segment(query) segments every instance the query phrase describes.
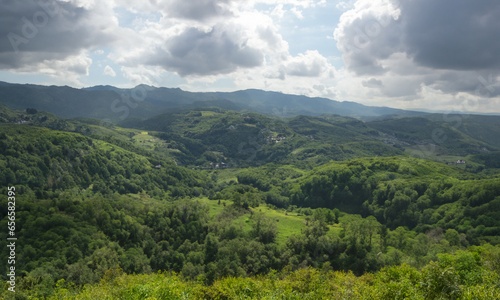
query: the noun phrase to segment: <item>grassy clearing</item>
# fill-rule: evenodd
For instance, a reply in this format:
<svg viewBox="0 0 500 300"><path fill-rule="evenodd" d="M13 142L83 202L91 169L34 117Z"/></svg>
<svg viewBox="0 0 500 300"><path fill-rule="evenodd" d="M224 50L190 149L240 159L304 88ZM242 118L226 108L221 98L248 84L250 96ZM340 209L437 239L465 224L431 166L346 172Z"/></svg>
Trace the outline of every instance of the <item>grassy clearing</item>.
<svg viewBox="0 0 500 300"><path fill-rule="evenodd" d="M450 155L444 154L445 150L438 146L426 145L422 146L418 145L411 146L405 147L405 153L411 156L425 159L437 162L444 163L448 163L455 162L458 160L463 160L467 158L463 156L457 155Z"/></svg>
<svg viewBox="0 0 500 300"><path fill-rule="evenodd" d="M201 197L203 198L196 199L202 203L207 205L209 209L209 214L211 218L214 217L222 212L224 208L223 202L227 203L225 204L227 205L231 205L232 201L225 200L221 200L221 204L218 204L219 200L211 200L206 197Z"/></svg>
<svg viewBox="0 0 500 300"><path fill-rule="evenodd" d="M276 241L279 245L283 245L288 239L292 234L300 235L303 228L305 228L305 217L299 216L295 213L290 213L284 214L287 212L280 210L275 210L271 208L264 206L260 206L254 209L253 207L254 214L259 213L263 214L270 219L275 221L278 231ZM247 213L235 219L234 223L238 225L242 228L244 232L248 232L251 230L254 219L252 213Z"/></svg>
<svg viewBox="0 0 500 300"><path fill-rule="evenodd" d="M283 210L275 210L271 208L264 206L259 207L255 211L260 211L270 218L276 220L277 229L278 229L277 243L281 244L285 243L290 236L294 234L300 235L303 228L305 228L305 216L298 216L297 213L287 212Z"/></svg>
<svg viewBox="0 0 500 300"><path fill-rule="evenodd" d="M138 131L139 132L135 132L135 134L132 138L134 142L142 147L147 149L150 150L154 150L157 144L158 144L162 141L161 140L149 134L148 132Z"/></svg>
<svg viewBox="0 0 500 300"><path fill-rule="evenodd" d="M254 218L253 219L253 214L261 213L267 217L275 221L278 231L278 235L276 241L279 245L283 245L291 235L300 235L302 231L306 226L306 216L295 212L287 212L281 209L274 209L264 205L252 209L253 213L248 212L234 219L233 223L247 233L251 230ZM216 218L225 208L224 203L228 206L233 204L233 202L228 200L221 200L221 204L218 204L218 200L210 200L206 197L197 199L197 200L207 205L209 210L209 214L211 218ZM339 224L332 225L328 225L329 230L327 234L334 236L339 236L342 230Z"/></svg>
<svg viewBox="0 0 500 300"><path fill-rule="evenodd" d="M301 230L305 227L305 216L300 216L296 213L287 213L283 210L277 210L265 206L261 206L251 209L256 213L262 213L271 219L276 221L278 231L277 242L282 245L293 234L301 235ZM228 200L221 200L221 204L219 205L217 200L210 200L206 197L197 199L197 200L207 205L209 209L209 214L211 218L213 218L220 214L225 209L223 204L225 201L226 206L234 204L233 202ZM253 218L252 214L249 212L238 217L233 220L234 224L241 226L244 232L249 232L252 226Z"/></svg>
<svg viewBox="0 0 500 300"><path fill-rule="evenodd" d="M212 111L201 111L202 116L205 117L215 116L219 114L219 113Z"/></svg>
<svg viewBox="0 0 500 300"><path fill-rule="evenodd" d="M341 228L340 224L335 224L331 225L328 225L329 231L328 230L327 235L334 236L340 236L341 232L342 232L342 228Z"/></svg>
<svg viewBox="0 0 500 300"><path fill-rule="evenodd" d="M217 177L217 181L219 184L222 183L228 183L233 180L233 181L237 182L237 177L238 173L245 169L238 169L234 168L236 169L222 169L214 171L214 173Z"/></svg>

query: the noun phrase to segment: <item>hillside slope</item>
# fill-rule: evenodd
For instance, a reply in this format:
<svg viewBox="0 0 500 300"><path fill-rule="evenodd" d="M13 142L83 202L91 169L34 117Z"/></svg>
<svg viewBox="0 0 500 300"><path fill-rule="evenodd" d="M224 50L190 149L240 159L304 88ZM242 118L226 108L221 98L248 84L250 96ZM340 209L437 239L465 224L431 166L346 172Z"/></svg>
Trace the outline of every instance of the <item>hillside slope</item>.
<svg viewBox="0 0 500 300"><path fill-rule="evenodd" d="M499 244L500 186L496 172L472 174L459 167L405 156L373 157L378 154L387 155L400 149L382 141L386 138L368 124L352 118L328 115L320 117L300 116L288 119L275 119L256 113L245 113L209 108L181 111L134 123L134 128L123 128L88 119L64 120L53 115L31 109L24 112L0 108L0 193L8 196L7 187L15 186L16 269L20 294L41 298L88 292L101 282L107 290L106 282L121 272L143 274L172 271L206 286L221 284L222 277L233 282L252 280L234 277L265 276L276 276L275 270L286 272L311 267L325 270L348 271L371 278L374 271L407 263L401 270L422 282L436 283L445 270L450 276L446 282L460 290L485 283L457 277L477 270L475 280L484 275L479 256L489 248L487 257L496 262L499 253L493 245L477 251L469 246L486 243ZM0 210L0 227L5 228L13 219L7 210ZM124 292L134 298L147 288L145 282L140 287L123 283L134 290ZM457 264L447 253L468 249L473 252L457 256ZM309 277L297 279L302 287L320 272L313 270ZM229 158L242 164L223 167L220 158L229 163ZM0 275L2 287L7 287L5 268ZM0 237L0 248L6 249L5 230ZM7 261L8 251L0 251L0 260ZM0 206L7 207L8 197L1 197ZM242 168L243 163L255 162L256 167ZM185 157L189 168L176 164ZM209 162L220 165L200 170ZM444 263L438 267L432 262L442 259ZM476 156L486 163L490 157ZM140 278L123 275L124 280Z"/></svg>
<svg viewBox="0 0 500 300"><path fill-rule="evenodd" d="M255 90L238 91L229 93L197 93L189 92L176 88L158 88L144 85L140 85L132 89L121 89L110 86L100 86L82 89L77 89L65 86L51 86L29 85L2 83L0 87L0 103L12 109L23 110L27 108L34 108L53 113L62 118L85 117L111 120L115 122L123 120L129 117L148 118L180 108L184 109L196 107L216 106L220 108L241 111L251 111L273 116L288 117L295 116L300 114L317 116L326 113L357 117L376 117L390 115L410 116L423 114L423 113L380 107L371 107L351 102L340 102L322 98L316 98Z"/></svg>
<svg viewBox="0 0 500 300"><path fill-rule="evenodd" d="M182 164L209 167L210 163L235 167L239 166L260 165L271 162L282 163L292 163L304 166L312 166L332 160L343 160L356 157L369 156L387 156L400 154L401 150L383 143L377 131L369 128L361 121L348 117L332 116L321 117L301 116L289 119L273 118L255 113L242 113L214 108L202 108L160 115L144 121L129 120L119 124L123 126L156 132L156 136L168 142L170 148L179 149L178 154L172 153Z"/></svg>

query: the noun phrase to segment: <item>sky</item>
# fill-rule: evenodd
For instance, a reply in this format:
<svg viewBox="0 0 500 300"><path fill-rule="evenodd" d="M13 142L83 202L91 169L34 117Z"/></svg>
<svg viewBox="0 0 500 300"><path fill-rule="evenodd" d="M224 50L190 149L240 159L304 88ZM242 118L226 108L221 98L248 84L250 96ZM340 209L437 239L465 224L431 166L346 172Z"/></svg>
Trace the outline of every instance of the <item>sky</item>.
<svg viewBox="0 0 500 300"><path fill-rule="evenodd" d="M275 0L99 0L0 0L0 81L49 85L66 85L78 88L99 85L129 87L144 84L160 87L177 87L189 91L232 91L252 88L345 101L353 101L368 105L413 109L477 112L500 112L500 1L496 0Z"/></svg>

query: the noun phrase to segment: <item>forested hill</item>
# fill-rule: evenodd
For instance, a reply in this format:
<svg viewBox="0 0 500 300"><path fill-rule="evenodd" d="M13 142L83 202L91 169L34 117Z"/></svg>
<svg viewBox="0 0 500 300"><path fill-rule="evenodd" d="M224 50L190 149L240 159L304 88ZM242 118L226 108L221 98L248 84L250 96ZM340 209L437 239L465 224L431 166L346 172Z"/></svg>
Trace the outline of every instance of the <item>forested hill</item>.
<svg viewBox="0 0 500 300"><path fill-rule="evenodd" d="M372 128L388 135L397 143L406 143L412 145L421 145L425 152L429 152L435 155L446 155L452 153L460 155L479 154L498 150L500 146L500 116L456 115L451 114L447 115L438 114L419 117L409 118L398 118L387 120L369 122L367 125Z"/></svg>
<svg viewBox="0 0 500 300"><path fill-rule="evenodd" d="M191 287L206 298L233 295L220 284L229 284L231 290L246 281L255 286L282 281L284 289L302 295L319 290L321 285L309 286L312 281L333 276L341 280L368 282L365 293L391 299L391 293L383 294L381 289L405 278L404 289L432 298L437 295L466 295L494 289L490 282L498 281L500 198L499 172L490 162L495 161L494 144L487 144L488 150L467 155L467 165L449 165L404 155L414 144L400 136L387 140L387 124L379 123L379 128L352 118L328 115L320 117L300 116L288 119L272 118L255 113L245 113L209 108L180 111L148 120L130 120L126 128L88 119L67 120L32 108L25 111L13 111L3 107L0 111L0 139L1 193L6 196L8 187L15 186L16 266L18 297L59 298L67 297L94 298L96 294L110 293L111 297L143 298L171 292L157 290L156 275L143 275L162 271L158 278ZM6 228L9 220L6 210L0 210L0 228ZM4 285L0 297L8 297L5 268L0 275ZM0 249L7 249L5 231L0 232ZM0 251L0 261L7 261L8 251ZM464 139L474 150L477 140ZM1 197L0 205L7 208L7 197ZM332 271L351 272L362 279ZM265 295L245 290L248 295ZM368 292L376 283L380 289ZM110 285L120 286L112 293ZM327 287L321 290L333 295Z"/></svg>
<svg viewBox="0 0 500 300"><path fill-rule="evenodd" d="M142 121L130 119L120 123L120 125L149 131L155 136L165 141L170 149L179 149L180 151L170 153L180 162L185 165L194 165L204 167L223 162L234 167L265 164L270 162L281 163L289 163L312 166L332 160L341 160L363 156L386 156L402 154L401 149L385 144L377 131L368 127L361 121L352 118L336 116L324 117L299 116L291 119L274 118L255 113L242 113L214 108L203 108L164 114Z"/></svg>
<svg viewBox="0 0 500 300"><path fill-rule="evenodd" d="M476 175L460 171L455 168L423 160L401 157L393 158L376 158L359 159L347 162L333 162L317 168L302 179L296 189L291 192L290 202L298 206L339 208L345 211L375 216L380 222L391 228L402 226L424 232L435 226L455 229L464 234L472 241L476 239L486 240L495 244L499 243L500 229L496 221L500 215L500 182L498 178L482 179Z"/></svg>
<svg viewBox="0 0 500 300"><path fill-rule="evenodd" d="M23 110L29 107L53 113L60 117L68 118L79 117L86 117L119 121L129 117L136 117L147 118L176 109L215 106L220 108L241 111L250 111L270 115L285 117L300 115L307 115L316 116L326 113L348 116L367 117L375 117L391 115L412 116L426 113L401 110L384 107L371 107L352 102L341 102L323 98L310 98L305 96L293 95L257 90L249 90L226 93L197 93L189 92L176 88L160 88L144 85L140 85L131 89L122 89L110 86L100 86L81 89L77 89L66 86L43 86L39 85L0 83L0 104L13 109Z"/></svg>
<svg viewBox="0 0 500 300"><path fill-rule="evenodd" d="M197 187L202 189L206 179L201 177L196 172L176 166L172 162L158 160L125 150L119 146L73 133L54 131L44 128L22 125L1 125L0 142L2 170L2 186L11 185L22 186L37 193L38 197L45 198L50 197L50 193L57 190L76 189L89 189L102 194L108 194L115 190L121 194L130 193L137 193L145 189L153 195L191 195L193 188Z"/></svg>
<svg viewBox="0 0 500 300"><path fill-rule="evenodd" d="M234 166L254 166L272 162L298 165L302 167L318 165L333 160L341 161L361 157L386 156L406 154L439 162L453 164L460 160L468 162L461 167L476 172L490 168L496 168L499 154L500 116L434 115L406 118L396 118L378 121L364 122L354 118L326 114L318 117L308 116L298 116L290 118L276 118L254 113L242 113L215 108L198 108L187 110L180 110L144 120L129 118L121 122L121 126L151 131L152 135L166 141L168 148L181 150L171 153L181 164L203 167L223 161Z"/></svg>

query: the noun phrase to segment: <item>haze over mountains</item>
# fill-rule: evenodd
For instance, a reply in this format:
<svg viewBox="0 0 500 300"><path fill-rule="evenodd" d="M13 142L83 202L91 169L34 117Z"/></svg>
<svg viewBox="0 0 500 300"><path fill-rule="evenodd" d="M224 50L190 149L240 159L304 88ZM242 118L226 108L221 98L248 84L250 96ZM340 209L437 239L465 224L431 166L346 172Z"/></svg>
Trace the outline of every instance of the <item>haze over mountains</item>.
<svg viewBox="0 0 500 300"><path fill-rule="evenodd" d="M197 93L184 91L178 88L160 88L144 85L140 85L132 89L122 89L110 86L98 86L81 89L77 89L66 86L46 86L26 84L13 84L2 82L0 86L0 103L12 109L24 110L29 107L53 113L63 118L88 117L118 121L128 117L134 117L145 118L168 112L175 108L180 109L199 107L216 107L238 111L252 111L268 115L283 117L290 117L300 115L318 116L326 113L361 118L372 118L390 115L409 116L421 115L425 113L382 107L372 107L353 102L341 102L323 98L310 98L305 96L284 94L253 89L231 92L217 92Z"/></svg>

